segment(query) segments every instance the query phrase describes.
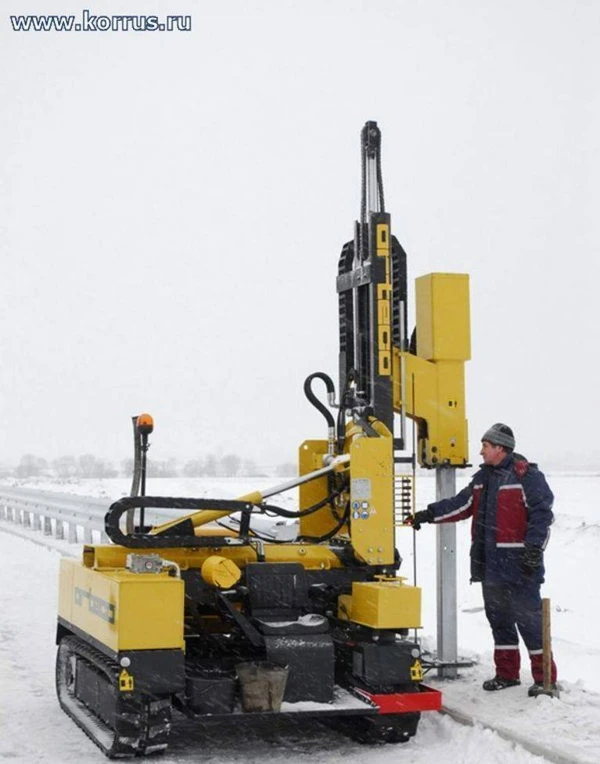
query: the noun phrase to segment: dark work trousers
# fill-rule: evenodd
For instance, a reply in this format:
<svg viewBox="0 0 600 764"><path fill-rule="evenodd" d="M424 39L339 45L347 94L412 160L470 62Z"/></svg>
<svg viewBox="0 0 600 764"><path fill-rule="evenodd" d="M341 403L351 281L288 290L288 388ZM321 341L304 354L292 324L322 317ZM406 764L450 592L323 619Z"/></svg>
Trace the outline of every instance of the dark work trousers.
<svg viewBox="0 0 600 764"><path fill-rule="evenodd" d="M535 682L543 682L543 658L542 603L540 593L540 585L534 582L526 582L518 584L494 585L482 584L486 616L492 629L494 640L494 657L497 676L508 679L519 679L520 659L518 634L519 632L528 650L531 662L531 671ZM556 665L552 659L552 682L556 682Z"/></svg>

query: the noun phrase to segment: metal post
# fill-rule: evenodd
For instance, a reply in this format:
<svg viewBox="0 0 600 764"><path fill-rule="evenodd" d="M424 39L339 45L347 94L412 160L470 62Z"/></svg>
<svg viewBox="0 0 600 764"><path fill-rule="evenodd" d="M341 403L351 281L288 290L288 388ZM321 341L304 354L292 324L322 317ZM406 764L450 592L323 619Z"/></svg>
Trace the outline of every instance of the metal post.
<svg viewBox="0 0 600 764"><path fill-rule="evenodd" d="M438 524L436 529L437 561L437 645L438 661L443 662L456 663L458 659L457 640L457 586L456 563L456 527L454 523ZM456 495L456 468L447 466L436 467L436 501ZM457 670L456 666L439 666L437 676L445 678L457 678Z"/></svg>
<svg viewBox="0 0 600 764"><path fill-rule="evenodd" d="M67 538L69 543L77 543L77 527L75 521L70 521L68 524Z"/></svg>

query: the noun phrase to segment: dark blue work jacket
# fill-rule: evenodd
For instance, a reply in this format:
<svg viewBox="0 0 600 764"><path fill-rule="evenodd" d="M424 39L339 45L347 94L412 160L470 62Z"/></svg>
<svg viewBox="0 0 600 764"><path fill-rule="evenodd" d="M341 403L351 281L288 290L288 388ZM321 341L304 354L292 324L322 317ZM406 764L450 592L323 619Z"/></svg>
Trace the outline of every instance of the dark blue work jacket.
<svg viewBox="0 0 600 764"><path fill-rule="evenodd" d="M520 455L510 454L497 466L482 465L469 484L455 496L429 505L435 523L454 522L471 517L471 580L496 585L530 582L542 583L544 579L544 565L527 577L520 569L525 546L545 549L554 517L552 511L554 497L542 472Z"/></svg>

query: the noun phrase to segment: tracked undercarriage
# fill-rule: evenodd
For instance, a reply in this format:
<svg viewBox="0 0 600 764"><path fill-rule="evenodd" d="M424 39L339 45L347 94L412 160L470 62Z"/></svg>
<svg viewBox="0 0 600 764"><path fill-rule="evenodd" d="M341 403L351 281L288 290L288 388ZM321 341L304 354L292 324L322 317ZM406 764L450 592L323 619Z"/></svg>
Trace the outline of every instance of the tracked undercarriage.
<svg viewBox="0 0 600 764"><path fill-rule="evenodd" d="M58 648L56 666L56 686L59 702L62 708L105 754L111 758L148 754L163 751L167 748L171 724L171 698L155 698L121 690L119 686L120 666L76 636L67 636L62 639Z"/></svg>

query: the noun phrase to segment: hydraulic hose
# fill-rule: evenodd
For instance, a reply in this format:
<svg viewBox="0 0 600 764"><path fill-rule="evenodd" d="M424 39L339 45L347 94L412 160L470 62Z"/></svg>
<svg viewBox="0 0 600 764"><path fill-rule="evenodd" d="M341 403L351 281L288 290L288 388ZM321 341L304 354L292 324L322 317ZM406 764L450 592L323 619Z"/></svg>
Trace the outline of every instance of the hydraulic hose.
<svg viewBox="0 0 600 764"><path fill-rule="evenodd" d="M350 516L349 503L348 503L342 517L339 520L335 527L327 533L319 537L301 536L296 540L306 543L321 543L334 537L348 521ZM252 531L252 536L260 540L273 544L288 544L290 541L270 539L262 536L255 531Z"/></svg>
<svg viewBox="0 0 600 764"><path fill-rule="evenodd" d="M320 543L328 540L334 537L348 521L350 516L350 503L348 502L342 517L334 528L327 533L319 537L311 537L307 536L299 537L298 541L303 541L309 543Z"/></svg>
<svg viewBox="0 0 600 764"><path fill-rule="evenodd" d="M340 495L341 491L334 491L326 497L315 504L303 510L297 511L288 510L271 504L263 504L255 506L257 510L269 516L278 516L291 519L295 519L305 517L318 511L328 504L333 508L333 502L336 497ZM317 540L326 540L339 531L347 521L349 516L348 506L342 518L336 517L337 524L332 533ZM269 543L279 544L288 543L290 541L273 539L263 536L255 530L250 527L250 536ZM226 525L216 520L217 525L229 529Z"/></svg>
<svg viewBox="0 0 600 764"><path fill-rule="evenodd" d="M264 510L266 514L271 513L274 515L291 519L302 518L314 513L333 501L336 497L340 495L341 491L334 491L315 504L303 510L295 511L289 510L270 504L259 505L259 509Z"/></svg>
<svg viewBox="0 0 600 764"><path fill-rule="evenodd" d="M341 392L340 403L337 420L337 439L338 453L342 454L344 449L345 437L345 410L352 408L352 402L348 398L348 393L351 383L356 380L357 374L356 370L352 368L348 372L344 383L344 387Z"/></svg>
<svg viewBox="0 0 600 764"><path fill-rule="evenodd" d="M314 379L320 379L325 383L330 405L334 404L335 396L335 392L334 383L328 375L322 372L315 372L307 377L304 383L304 393L309 401L325 418L327 422L328 432L328 453L331 457L334 453L335 433L335 421L333 416L327 407L317 398L312 389L312 383Z"/></svg>

